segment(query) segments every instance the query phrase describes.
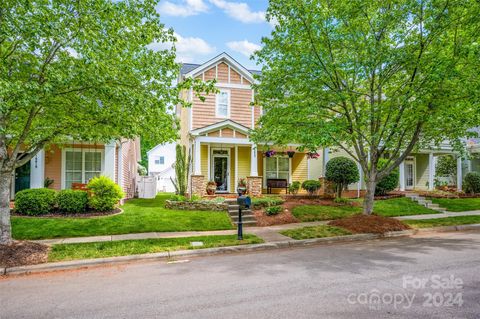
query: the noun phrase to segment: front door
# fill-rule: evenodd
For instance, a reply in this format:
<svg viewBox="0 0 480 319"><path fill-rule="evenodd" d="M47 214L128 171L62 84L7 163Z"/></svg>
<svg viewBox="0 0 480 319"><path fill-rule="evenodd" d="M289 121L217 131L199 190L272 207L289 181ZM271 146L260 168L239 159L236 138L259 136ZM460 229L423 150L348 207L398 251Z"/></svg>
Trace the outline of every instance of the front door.
<svg viewBox="0 0 480 319"><path fill-rule="evenodd" d="M405 162L405 188L408 190L410 190L414 188L414 180L415 176L414 171L414 162Z"/></svg>
<svg viewBox="0 0 480 319"><path fill-rule="evenodd" d="M15 182L14 180L15 193L22 190L30 188L30 170L31 166L29 161L26 164L20 167L16 168L15 173Z"/></svg>
<svg viewBox="0 0 480 319"><path fill-rule="evenodd" d="M228 182L229 175L228 172L229 164L228 166L229 159L228 155L217 155L213 154L213 179L217 185L216 192L228 192L229 187Z"/></svg>

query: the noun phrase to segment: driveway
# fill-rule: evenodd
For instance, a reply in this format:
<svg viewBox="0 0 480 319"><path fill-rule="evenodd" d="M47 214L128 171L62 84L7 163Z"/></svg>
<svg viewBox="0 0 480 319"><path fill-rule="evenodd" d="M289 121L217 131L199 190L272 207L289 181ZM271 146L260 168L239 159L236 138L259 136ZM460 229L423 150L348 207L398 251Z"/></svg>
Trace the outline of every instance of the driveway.
<svg viewBox="0 0 480 319"><path fill-rule="evenodd" d="M434 318L477 318L480 313L480 233L476 232L448 233L356 243L351 243L245 254L208 257L168 264L164 262L142 263L70 272L1 279L0 284L0 318L245 318Z"/></svg>

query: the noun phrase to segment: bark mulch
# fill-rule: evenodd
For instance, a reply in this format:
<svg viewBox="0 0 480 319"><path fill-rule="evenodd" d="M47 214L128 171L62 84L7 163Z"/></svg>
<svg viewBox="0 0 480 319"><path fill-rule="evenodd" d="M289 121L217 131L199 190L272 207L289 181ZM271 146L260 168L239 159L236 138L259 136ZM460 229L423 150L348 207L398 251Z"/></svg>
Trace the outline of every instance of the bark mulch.
<svg viewBox="0 0 480 319"><path fill-rule="evenodd" d="M411 229L410 226L403 223L399 220L392 218L384 217L376 215L369 215L357 214L350 217L332 221L327 224L329 225L339 227L346 229L353 233L374 233L381 234L392 231L401 231Z"/></svg>
<svg viewBox="0 0 480 319"><path fill-rule="evenodd" d="M17 241L9 245L0 245L0 267L11 267L36 264L43 263L47 262L48 258L48 254L49 248L47 245L31 242L25 241Z"/></svg>

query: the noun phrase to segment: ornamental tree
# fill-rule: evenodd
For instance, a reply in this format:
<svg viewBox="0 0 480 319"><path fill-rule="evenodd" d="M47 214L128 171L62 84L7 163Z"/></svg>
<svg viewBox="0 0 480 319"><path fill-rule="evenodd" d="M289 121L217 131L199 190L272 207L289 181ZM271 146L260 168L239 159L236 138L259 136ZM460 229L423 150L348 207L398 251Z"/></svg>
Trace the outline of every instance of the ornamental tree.
<svg viewBox="0 0 480 319"><path fill-rule="evenodd" d="M349 158L341 156L339 157L335 157L328 161L326 165L325 178L327 180L334 183L336 191L336 197L341 199L343 189L345 189L348 185L359 181L359 171L357 166L355 162Z"/></svg>
<svg viewBox="0 0 480 319"><path fill-rule="evenodd" d="M134 1L89 0L85 1L5 0L0 9L0 243L9 243L11 239L10 214L9 206L11 178L15 168L26 164L38 151L52 143L60 143L70 140L105 142L122 137L129 138L140 136L160 142L164 142L175 139L178 126L174 112L167 112L174 105L181 103L179 90L192 86L198 91L209 91L211 84L203 85L198 81L188 81L172 89L172 84L177 78L179 67L175 62L175 48L153 52L148 44L174 42L173 31L164 28L155 9L156 0Z"/></svg>
<svg viewBox="0 0 480 319"><path fill-rule="evenodd" d="M480 33L478 29L480 2L471 0L459 1L440 0L354 1L300 0L296 1L271 0L266 17L277 24L270 37L263 39L263 48L255 54L256 60L264 65L256 88L256 102L267 111L253 137L258 142L266 141L283 145L293 141L311 150L329 146L340 148L361 165L367 188L364 204L364 214L372 213L376 183L391 172L411 153L420 148L432 148L448 139L455 147L460 147L460 138L467 135L467 129L479 124L479 99ZM378 169L378 160L384 157L388 158L386 165Z"/></svg>

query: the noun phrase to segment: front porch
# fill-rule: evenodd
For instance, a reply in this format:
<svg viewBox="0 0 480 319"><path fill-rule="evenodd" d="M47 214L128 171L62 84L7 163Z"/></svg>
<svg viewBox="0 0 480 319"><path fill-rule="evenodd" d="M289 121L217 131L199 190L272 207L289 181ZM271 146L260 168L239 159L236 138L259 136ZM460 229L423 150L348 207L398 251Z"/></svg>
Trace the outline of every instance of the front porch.
<svg viewBox="0 0 480 319"><path fill-rule="evenodd" d="M288 184L294 181L302 182L309 178L309 160L307 154L302 152L296 152L291 157L279 149L274 157L266 157L264 152L258 150L256 145L248 141L230 141L230 143L222 143L210 141L200 138L196 138L194 146L193 159L193 174L191 178L192 193L202 196L206 196L206 186L208 181L214 181L217 186L215 196L230 197L236 194L238 182L242 179L247 180L247 187L251 196L259 196L267 193L267 179L279 179L286 180ZM285 193L285 188L274 189L272 193Z"/></svg>
<svg viewBox="0 0 480 319"><path fill-rule="evenodd" d="M465 162L463 158L449 149L441 149L443 150L429 151L421 151L412 155L407 157L399 166L399 192L419 190L424 191L431 191L435 190L436 182L436 168L439 157L449 155L456 158L456 176L454 181L457 191L461 191L464 172L466 171Z"/></svg>

